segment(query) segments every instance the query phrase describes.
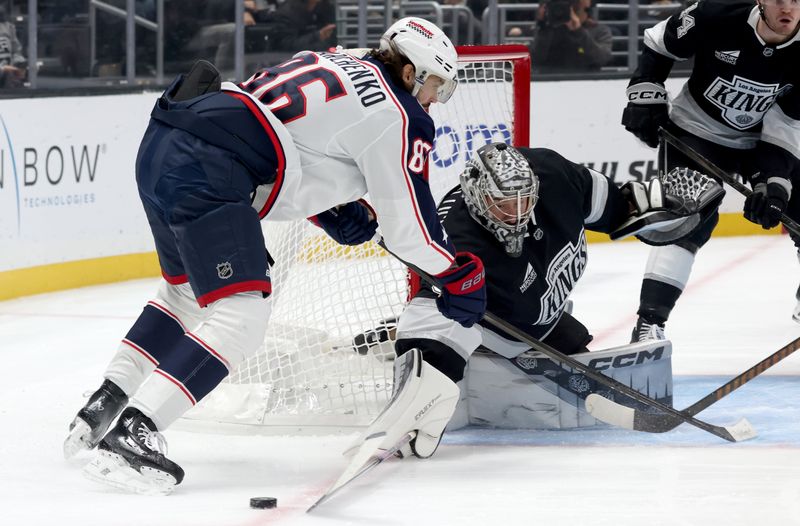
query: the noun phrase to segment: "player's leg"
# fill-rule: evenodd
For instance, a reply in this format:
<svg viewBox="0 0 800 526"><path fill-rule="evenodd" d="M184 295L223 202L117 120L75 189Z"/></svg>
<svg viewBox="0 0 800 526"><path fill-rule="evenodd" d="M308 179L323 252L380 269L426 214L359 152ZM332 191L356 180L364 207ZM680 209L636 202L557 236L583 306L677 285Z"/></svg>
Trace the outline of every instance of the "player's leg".
<svg viewBox="0 0 800 526"><path fill-rule="evenodd" d="M130 396L136 391L186 331L186 327L195 325L199 320L201 314L188 284L174 285L162 280L155 298L147 303L141 314L123 339L104 373L102 385L89 398L70 425L70 433L64 444L64 457L69 458L82 449L92 449L106 432L113 421L126 405Z"/></svg>
<svg viewBox="0 0 800 526"><path fill-rule="evenodd" d="M99 443L97 457L84 471L91 478L133 491L166 493L183 478L183 470L164 456L162 431L215 387L237 365L256 350L263 340L269 311L266 295L271 291L268 268L268 258L257 212L250 205L250 192L254 188L249 173L231 154L185 133L174 130L150 155L140 155L140 159L161 159L156 181L139 177L138 181L145 201L155 200L164 214L191 288L194 306L187 309L198 313L200 322L173 330L168 341L159 339L155 324L145 328L140 338L157 340L158 356L154 356L149 367L152 371L138 389L116 424ZM139 379L136 368L130 366L121 377ZM167 317L160 316L158 328L166 327Z"/></svg>
<svg viewBox="0 0 800 526"><path fill-rule="evenodd" d="M409 449L402 451L404 455L410 453L422 458L430 457L436 451L447 424L452 417L460 397L460 390L457 384L463 377L465 367L471 353L480 343L480 333L477 327L466 328L456 322L441 315L433 298L419 296L410 302L400 317L397 328L396 348L398 355L394 365L394 387L391 399L384 410L372 423L359 442L363 443L376 433L386 433L375 448L387 449L396 445L405 434L414 434Z"/></svg>
<svg viewBox="0 0 800 526"><path fill-rule="evenodd" d="M122 410L130 397L150 374L186 330L186 326L194 323L199 319L200 310L187 283L187 278L174 235L166 220L164 210L150 197L159 175L153 171L139 170L137 176L143 205L154 240L164 280L160 284L155 298L147 303L142 312L120 343L103 376L103 383L89 398L70 425L70 432L63 446L65 458L70 458L82 449L92 449L107 431L112 422ZM151 125L141 146L145 150L155 141L164 141L164 128L158 125Z"/></svg>
<svg viewBox="0 0 800 526"><path fill-rule="evenodd" d="M691 235L675 244L651 248L640 291L640 301L637 321L631 336L631 342L641 341L650 337L663 338L664 326L683 291L690 276L696 253L709 239L719 219L718 211L714 211ZM726 170L736 173L744 156L741 151L726 148L702 139L671 125L669 130L684 142ZM664 165L667 171L677 167L686 167L702 172L702 168L673 147L667 145L667 152L658 152L666 161Z"/></svg>

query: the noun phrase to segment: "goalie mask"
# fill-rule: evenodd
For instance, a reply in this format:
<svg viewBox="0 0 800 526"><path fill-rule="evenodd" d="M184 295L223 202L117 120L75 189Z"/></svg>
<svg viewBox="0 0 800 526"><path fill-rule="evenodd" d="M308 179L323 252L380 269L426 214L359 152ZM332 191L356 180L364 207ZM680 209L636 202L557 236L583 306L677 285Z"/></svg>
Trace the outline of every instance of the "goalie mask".
<svg viewBox="0 0 800 526"><path fill-rule="evenodd" d="M460 179L461 186L469 212L476 221L489 231L502 243L507 254L512 257L519 257L522 252L522 246L533 209L538 198L539 181L525 157L516 149L504 143L491 143L479 149L474 157L468 161Z"/></svg>

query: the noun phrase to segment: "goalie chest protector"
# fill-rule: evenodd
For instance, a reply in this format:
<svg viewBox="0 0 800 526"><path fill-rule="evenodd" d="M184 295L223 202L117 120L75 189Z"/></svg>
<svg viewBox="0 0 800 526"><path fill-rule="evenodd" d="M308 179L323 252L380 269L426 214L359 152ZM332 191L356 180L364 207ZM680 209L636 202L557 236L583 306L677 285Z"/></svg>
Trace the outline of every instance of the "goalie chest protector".
<svg viewBox="0 0 800 526"><path fill-rule="evenodd" d="M494 235L474 220L469 212L460 187L453 188L442 200L439 206L439 214L448 236L459 251L468 251L479 256L484 264L487 276L488 310L536 338L543 338L560 318L569 295L584 271L587 261L587 244L584 230L585 204L592 194L592 179L583 168L570 162L551 150L519 148L520 152L529 160L540 182L539 199L534 208L533 217L524 240L522 254L516 258L509 257ZM502 332L492 327L494 332Z"/></svg>

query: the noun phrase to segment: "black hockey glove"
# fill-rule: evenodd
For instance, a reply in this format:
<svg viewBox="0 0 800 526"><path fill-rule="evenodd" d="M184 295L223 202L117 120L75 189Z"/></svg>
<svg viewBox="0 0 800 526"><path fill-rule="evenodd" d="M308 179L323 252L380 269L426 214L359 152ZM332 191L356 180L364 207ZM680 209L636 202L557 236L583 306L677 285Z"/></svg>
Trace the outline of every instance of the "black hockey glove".
<svg viewBox="0 0 800 526"><path fill-rule="evenodd" d="M754 180L754 190L746 199L744 205L744 217L750 221L760 225L765 229L773 228L780 223L781 216L787 206L789 198L789 193L786 187L787 183L785 179L777 177L765 178L761 177Z"/></svg>
<svg viewBox="0 0 800 526"><path fill-rule="evenodd" d="M484 266L480 258L468 252L457 252L455 263L458 267L449 269L435 277L440 286L441 294L436 301L439 311L446 317L458 322L465 327L470 327L481 319L485 313L487 301Z"/></svg>
<svg viewBox="0 0 800 526"><path fill-rule="evenodd" d="M360 201L348 203L337 208L333 208L319 214L310 219L316 224L325 230L328 235L340 244L347 245L358 245L370 240L374 237L378 224L376 220L371 218L368 206Z"/></svg>
<svg viewBox="0 0 800 526"><path fill-rule="evenodd" d="M626 93L629 102L623 112L622 123L626 130L632 133L649 146L654 148L658 146L659 138L658 134L659 128L666 125L668 121L668 102L667 93L662 83L646 82L641 82L628 86Z"/></svg>

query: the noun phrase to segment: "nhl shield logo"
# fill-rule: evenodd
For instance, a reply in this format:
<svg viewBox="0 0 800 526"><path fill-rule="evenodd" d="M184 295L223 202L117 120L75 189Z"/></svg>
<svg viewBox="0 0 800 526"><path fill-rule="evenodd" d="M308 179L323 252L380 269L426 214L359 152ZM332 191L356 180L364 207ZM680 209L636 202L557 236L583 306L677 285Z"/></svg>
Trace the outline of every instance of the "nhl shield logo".
<svg viewBox="0 0 800 526"><path fill-rule="evenodd" d="M233 271L232 266L230 262L224 262L217 265L216 268L219 279L228 279L233 276Z"/></svg>

